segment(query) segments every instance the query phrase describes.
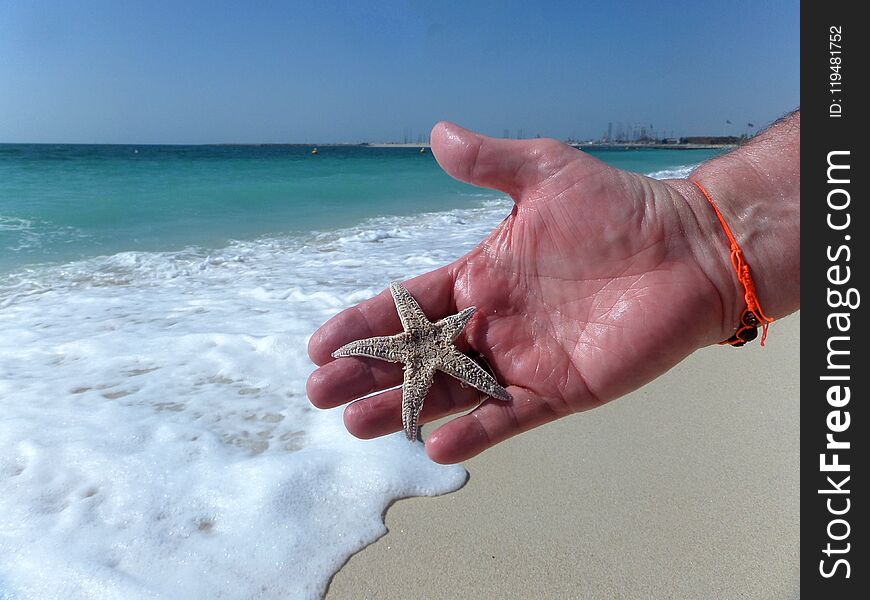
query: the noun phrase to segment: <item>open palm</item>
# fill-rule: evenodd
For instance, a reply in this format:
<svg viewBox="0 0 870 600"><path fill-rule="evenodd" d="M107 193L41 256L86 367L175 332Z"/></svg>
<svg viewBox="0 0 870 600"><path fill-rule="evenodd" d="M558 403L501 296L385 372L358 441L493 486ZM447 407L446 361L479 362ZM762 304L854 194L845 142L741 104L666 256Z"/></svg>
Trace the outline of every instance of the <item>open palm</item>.
<svg viewBox="0 0 870 600"><path fill-rule="evenodd" d="M565 415L593 407L631 391L666 371L698 347L716 341L721 332L722 300L686 236L685 211L678 210L684 199L673 185L615 169L579 151L552 140L509 141L487 138L443 122L432 133L432 148L440 164L452 176L474 184L502 190L515 198L515 209L477 248L453 263L405 283L432 321L474 304L478 310L458 341L465 349L479 352L514 398L510 403L487 398L481 405L477 391L439 373L421 413L421 423L473 408L470 413L452 420L430 434L426 451L438 462L459 462L509 437ZM337 315L312 335L308 352L319 367L307 384L310 399L317 407L333 407L402 383L401 366L363 358L331 359L330 353L347 342L360 338L397 333L401 327L391 296L388 291ZM355 402L345 412L345 424L354 435L369 438L401 430L401 390L391 389Z"/></svg>

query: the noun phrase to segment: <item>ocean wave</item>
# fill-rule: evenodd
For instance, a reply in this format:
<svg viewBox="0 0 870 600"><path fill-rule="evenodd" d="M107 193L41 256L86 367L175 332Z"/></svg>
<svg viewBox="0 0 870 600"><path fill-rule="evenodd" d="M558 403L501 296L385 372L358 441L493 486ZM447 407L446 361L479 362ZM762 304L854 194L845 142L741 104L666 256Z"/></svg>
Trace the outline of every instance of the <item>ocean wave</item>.
<svg viewBox="0 0 870 600"><path fill-rule="evenodd" d="M652 172L647 174L647 176L656 179L666 179L685 178L699 165L693 164L691 165L684 165L662 170Z"/></svg>
<svg viewBox="0 0 870 600"><path fill-rule="evenodd" d="M301 273L320 267L320 272L346 273L349 268L356 269L363 263L378 262L399 278L403 272L403 266L421 261L452 260L485 236L510 211L510 201L504 198L487 202L479 207L413 215L370 218L357 226L342 229L234 242L219 250L190 247L178 251L158 252L129 251L61 264L34 265L0 277L0 303L9 304L11 295L26 290L68 290L73 288L141 285L155 285L175 279L214 285L212 278L223 275L256 274L266 267ZM372 269L364 269L361 273L370 273ZM312 271L311 276L320 279Z"/></svg>
<svg viewBox="0 0 870 600"><path fill-rule="evenodd" d="M353 227L277 237L267 237L246 241L236 241L221 249L188 248L169 252L124 252L61 264L33 265L0 277L0 308L28 296L52 290L58 292L72 288L141 285L157 285L168 280L180 279L210 283L212 274L247 272L252 264L269 265L290 271L309 269L309 265L320 264L327 257L335 273L368 272L372 269L358 270L365 265L377 264L380 272L391 272L396 279L423 266L437 266L458 257L486 235L511 209L511 200L506 197L493 197L491 193L482 193L479 206L407 216L387 216L370 218ZM660 179L685 177L698 165L683 165L674 168L647 173L649 177ZM0 223L11 229L26 231L35 227L31 221L8 218ZM412 246L416 252L406 252ZM331 280L313 275L316 279Z"/></svg>

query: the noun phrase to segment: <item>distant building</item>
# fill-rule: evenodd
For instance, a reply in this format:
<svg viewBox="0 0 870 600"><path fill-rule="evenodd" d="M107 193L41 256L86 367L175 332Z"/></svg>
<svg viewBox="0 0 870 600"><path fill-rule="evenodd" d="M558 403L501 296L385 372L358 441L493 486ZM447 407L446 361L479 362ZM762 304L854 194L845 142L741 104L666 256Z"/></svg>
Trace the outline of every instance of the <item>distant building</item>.
<svg viewBox="0 0 870 600"><path fill-rule="evenodd" d="M685 144L716 145L729 144L739 144L742 138L735 136L695 136L691 137L684 137L680 138L680 143Z"/></svg>

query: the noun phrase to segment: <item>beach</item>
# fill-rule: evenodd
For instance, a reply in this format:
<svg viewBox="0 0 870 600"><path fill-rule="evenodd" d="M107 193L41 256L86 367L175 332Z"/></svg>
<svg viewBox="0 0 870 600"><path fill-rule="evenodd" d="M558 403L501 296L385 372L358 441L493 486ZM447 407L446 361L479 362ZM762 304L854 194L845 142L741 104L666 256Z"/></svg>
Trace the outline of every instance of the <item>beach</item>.
<svg viewBox="0 0 870 600"><path fill-rule="evenodd" d="M332 581L327 598L700 598L799 598L799 313L772 325L765 348L756 344L740 349L714 346L702 349L651 384L601 408L568 417L505 442L464 464L471 476L463 489L443 497L398 500L385 515L389 534L350 559Z"/></svg>
<svg viewBox="0 0 870 600"><path fill-rule="evenodd" d="M79 598L319 598L328 589L332 597L435 597L487 596L678 597L793 595L797 576L797 387L797 317L773 325L767 348L706 348L651 385L601 409L560 421L500 445L464 466L438 466L401 433L370 441L356 439L344 429L341 410L315 410L306 398L305 381L314 367L305 351L310 335L331 316L399 282L447 264L475 247L513 208L505 194L459 183L441 171L431 154L401 148L327 147L314 157L305 146L150 146L0 145L0 448L0 573L0 597ZM716 151L610 150L597 156L613 165L659 178L681 177Z"/></svg>

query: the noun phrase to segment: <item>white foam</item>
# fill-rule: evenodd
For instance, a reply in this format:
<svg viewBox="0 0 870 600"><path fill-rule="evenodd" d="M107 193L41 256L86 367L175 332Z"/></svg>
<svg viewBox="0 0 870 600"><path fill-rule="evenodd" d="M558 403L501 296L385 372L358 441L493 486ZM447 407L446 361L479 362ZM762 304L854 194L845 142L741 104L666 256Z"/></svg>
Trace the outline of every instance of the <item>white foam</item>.
<svg viewBox="0 0 870 600"><path fill-rule="evenodd" d="M31 220L15 217L0 215L0 231L17 231L28 230L33 227L33 223Z"/></svg>
<svg viewBox="0 0 870 600"><path fill-rule="evenodd" d="M684 165L649 173L647 176L656 179L664 179L685 178L699 165L693 164L691 165Z"/></svg>
<svg viewBox="0 0 870 600"><path fill-rule="evenodd" d="M65 598L238 597L289 598L319 596L333 573L348 556L384 533L382 513L395 497L443 493L458 488L466 478L463 468L437 466L400 434L373 441L356 440L343 429L340 411L317 411L308 404L303 385L312 368L305 351L308 335L330 315L379 291L392 279L403 279L459 256L504 215L506 205L463 212L462 218L475 220L475 226L456 230L457 213L374 220L356 228L307 236L237 243L217 252L129 253L25 271L0 280L0 448L0 590L13 597Z"/></svg>
<svg viewBox="0 0 870 600"><path fill-rule="evenodd" d="M305 395L305 381L312 368L305 351L309 334L331 315L380 291L392 280L402 280L448 262L468 251L511 210L509 199L488 200L476 208L412 216L372 219L357 227L303 236L235 243L219 251L187 250L169 253L129 252L67 264L27 269L0 279L0 559L0 598L313 598L322 595L330 577L349 556L384 533L383 512L396 497L442 494L460 487L466 476L462 467L442 467L429 461L420 445L407 443L402 433L371 441L358 441L344 430L340 410L313 410Z"/></svg>

